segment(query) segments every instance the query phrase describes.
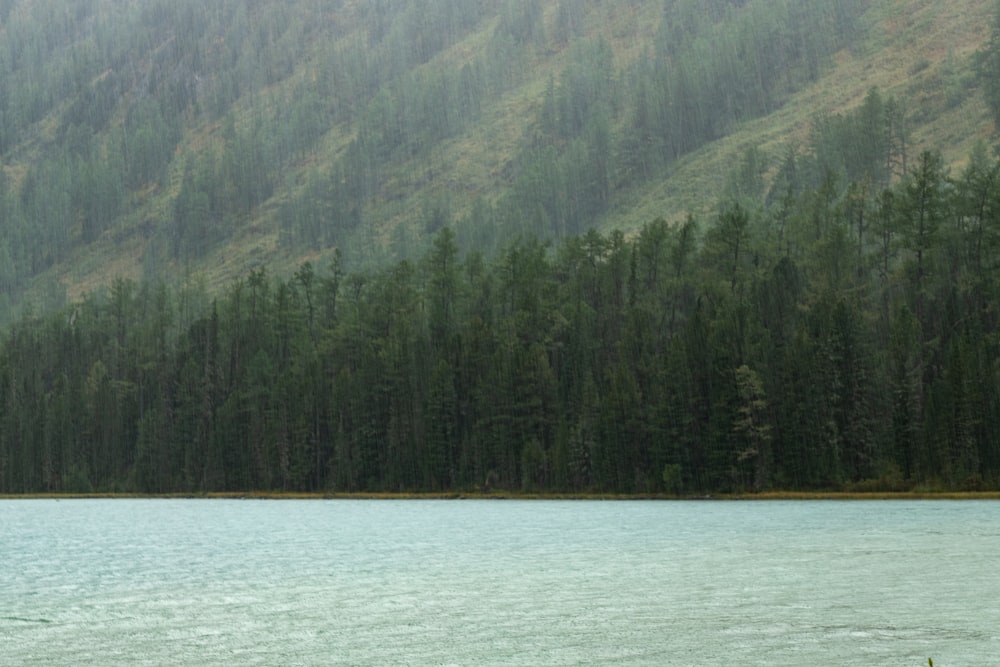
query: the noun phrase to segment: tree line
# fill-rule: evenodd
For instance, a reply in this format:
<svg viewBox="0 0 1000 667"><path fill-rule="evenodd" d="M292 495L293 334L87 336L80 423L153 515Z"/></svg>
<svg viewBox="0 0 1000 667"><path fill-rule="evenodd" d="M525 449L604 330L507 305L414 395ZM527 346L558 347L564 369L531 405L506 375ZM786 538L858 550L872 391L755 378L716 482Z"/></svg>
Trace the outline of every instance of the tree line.
<svg viewBox="0 0 1000 667"><path fill-rule="evenodd" d="M1000 187L1000 162L980 146L956 175L933 150L909 156L902 172L902 131L884 133L881 152L851 149L877 116L882 131L896 123L895 104L873 91L859 110L819 122L807 148L788 152L765 188L750 150L714 214L678 222L652 221L634 234L590 231L554 242L524 236L493 256L461 251L451 227L441 227L425 255L366 272L345 271L339 258L280 277L258 267L214 296L194 280L180 286L121 280L56 313L24 319L9 330L0 346L0 492L120 490L151 492L227 490L375 491L512 490L690 494L775 489L979 489L1000 487L1000 355ZM900 173L885 185L886 164Z"/></svg>

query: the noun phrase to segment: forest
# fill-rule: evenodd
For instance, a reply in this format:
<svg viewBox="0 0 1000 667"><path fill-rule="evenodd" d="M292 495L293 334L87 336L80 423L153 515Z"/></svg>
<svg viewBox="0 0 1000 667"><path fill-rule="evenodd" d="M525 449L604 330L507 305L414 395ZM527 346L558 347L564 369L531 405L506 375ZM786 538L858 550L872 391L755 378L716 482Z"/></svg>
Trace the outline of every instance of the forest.
<svg viewBox="0 0 1000 667"><path fill-rule="evenodd" d="M59 0L1 0L0 16L0 323L10 323L21 313L63 305L81 292L75 283L107 285L103 267L113 262L121 276L176 285L186 272L210 271L214 289L266 263L290 272L303 260L339 250L348 269L376 268L429 251L435 231L451 226L461 249L495 253L523 234L555 239L599 228L630 205L637 188L663 177L674 160L783 105L790 94L817 79L833 53L859 37L858 21L868 2L638 0L619 6L594 0L511 0L495 3L464 0L286 1L103 0L68 4Z"/></svg>
<svg viewBox="0 0 1000 667"><path fill-rule="evenodd" d="M654 219L635 234L588 232L551 241L525 235L493 256L459 250L454 230L444 225L425 254L368 271L345 271L338 255L319 266L306 262L286 278L256 268L216 295L194 280L179 286L125 280L55 313L28 318L13 326L0 349L0 492L93 491L184 492L237 490L364 491L520 491L694 494L779 489L994 489L1000 486L1000 371L998 352L1000 289L1000 162L981 144L954 175L933 150L908 156L896 101L872 89L861 108L816 123L806 151L789 151L780 172L766 188L755 171L753 150L735 170L714 214L673 225Z"/></svg>
<svg viewBox="0 0 1000 667"><path fill-rule="evenodd" d="M712 191L684 218L655 217L632 227L610 225L646 185L664 181L687 155L778 109L860 39L872 2L637 1L617 14L600 1L511 0L507 3L299 0L291 12L272 2L0 2L0 321L9 323L0 337L0 493L275 491L346 492L493 491L689 495L776 490L928 491L1000 489L1000 337L1000 158L984 137L956 166L912 137L919 105L874 86L855 104L817 115L778 151L748 142ZM942 84L941 104L952 109L980 91L992 116L1000 119L1000 12L987 44ZM628 55L612 20L654 16L649 37ZM68 299L69 278L95 275L96 280ZM512 122L498 108L520 109Z"/></svg>

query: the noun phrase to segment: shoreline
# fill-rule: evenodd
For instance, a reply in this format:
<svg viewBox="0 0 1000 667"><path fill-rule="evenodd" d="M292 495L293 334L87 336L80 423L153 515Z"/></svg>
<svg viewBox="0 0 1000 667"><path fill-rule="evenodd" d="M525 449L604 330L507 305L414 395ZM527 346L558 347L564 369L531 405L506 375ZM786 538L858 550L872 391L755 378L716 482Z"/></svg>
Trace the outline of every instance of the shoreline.
<svg viewBox="0 0 1000 667"><path fill-rule="evenodd" d="M286 492L249 491L245 492L208 492L151 494L139 493L46 493L0 494L0 500L54 499L59 500L86 499L208 499L231 500L457 500L618 501L784 501L792 500L813 501L820 500L841 501L864 500L1000 500L1000 491L884 492L792 491L772 491L757 493L697 495L637 494L486 492Z"/></svg>

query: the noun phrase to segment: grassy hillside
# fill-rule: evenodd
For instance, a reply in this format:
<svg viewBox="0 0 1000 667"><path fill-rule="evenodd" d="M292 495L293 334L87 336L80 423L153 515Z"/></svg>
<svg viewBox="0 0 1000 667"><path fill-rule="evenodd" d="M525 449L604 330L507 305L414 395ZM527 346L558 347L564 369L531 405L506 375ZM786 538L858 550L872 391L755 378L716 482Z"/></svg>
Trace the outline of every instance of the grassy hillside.
<svg viewBox="0 0 1000 667"><path fill-rule="evenodd" d="M856 15L840 16L825 3L801 3L801 19L821 28L768 50L799 3L765 0L742 2L516 0L506 3L308 0L212 3L103 0L77 12L54 2L0 1L0 81L6 93L0 115L5 237L0 238L0 306L7 320L27 303L42 308L105 286L116 276L225 285L258 265L283 274L307 259L322 262L337 248L355 269L422 250L433 231L446 223L457 228L462 243L492 249L517 233L564 234L590 227L632 229L659 216L672 220L711 209L747 148L758 148L768 178L791 146L803 150L816 117L852 110L874 86L904 105L912 154L934 146L952 163L961 162L978 139L989 139L994 127L972 75L971 57L988 36L992 4L989 0L853 2ZM659 112L658 131L644 136L637 128L646 107ZM657 104L647 101L667 78L673 87ZM752 58L769 59L770 69L747 69Z"/></svg>
<svg viewBox="0 0 1000 667"><path fill-rule="evenodd" d="M745 124L736 131L681 160L663 180L640 189L633 201L613 223L629 228L660 215L674 219L689 211L702 211L712 206L730 168L747 146L760 146L775 166L789 145L802 146L817 115L843 113L857 107L873 86L904 101L914 156L923 148L941 150L947 162L956 165L964 162L976 141L989 141L994 129L989 113L973 79L971 60L986 40L991 16L991 2L974 0L945 4L925 1L899 3L875 2L863 18L864 36L853 48L841 50L820 79L791 98L787 104L772 114Z"/></svg>

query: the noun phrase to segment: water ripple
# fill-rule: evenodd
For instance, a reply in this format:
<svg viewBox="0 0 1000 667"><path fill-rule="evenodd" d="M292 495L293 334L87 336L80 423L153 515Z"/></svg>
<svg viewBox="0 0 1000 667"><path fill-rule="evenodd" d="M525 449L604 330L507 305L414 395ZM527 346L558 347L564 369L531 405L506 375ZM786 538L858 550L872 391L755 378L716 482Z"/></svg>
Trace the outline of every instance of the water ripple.
<svg viewBox="0 0 1000 667"><path fill-rule="evenodd" d="M3 564L0 568L0 633L4 638L4 661L19 665L469 665L545 665L924 664L929 654L942 664L986 664L1000 652L1000 613L990 601L1000 599L1000 583L993 574L1000 544L990 503L665 503L350 501L247 502L186 500L86 501L10 501L0 505Z"/></svg>

